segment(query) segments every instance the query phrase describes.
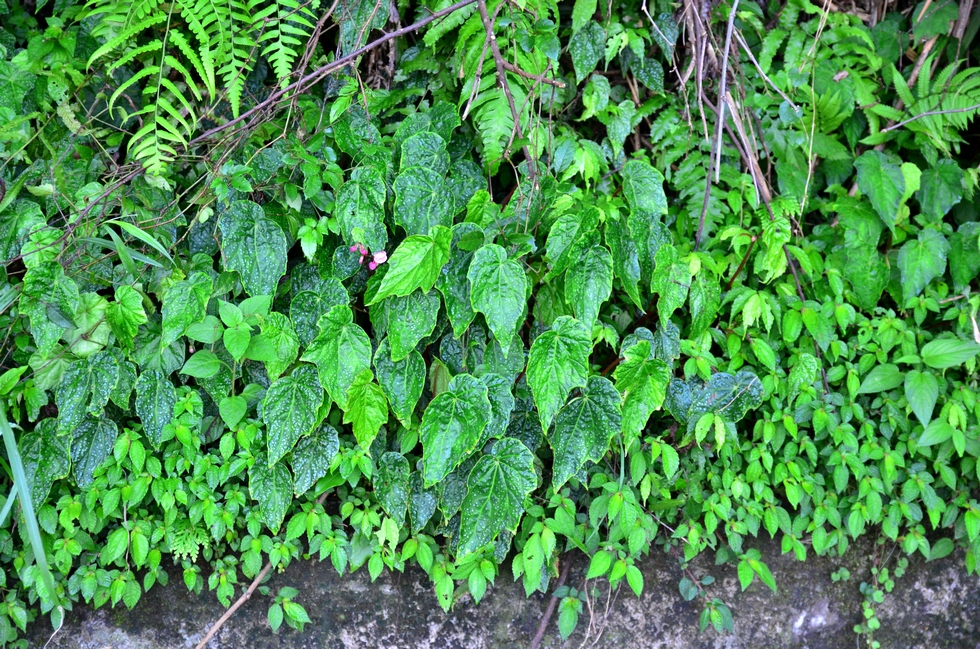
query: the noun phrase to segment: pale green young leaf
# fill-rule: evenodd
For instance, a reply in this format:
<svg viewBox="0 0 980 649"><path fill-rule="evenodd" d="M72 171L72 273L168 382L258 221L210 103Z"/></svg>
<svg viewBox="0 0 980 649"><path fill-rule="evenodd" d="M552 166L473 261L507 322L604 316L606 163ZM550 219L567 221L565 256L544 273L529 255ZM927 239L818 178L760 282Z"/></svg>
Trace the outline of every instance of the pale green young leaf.
<svg viewBox="0 0 980 649"><path fill-rule="evenodd" d="M375 304L390 296L407 296L417 289L421 289L423 293L429 292L435 284L443 267L449 260L452 232L448 227L434 226L427 234L410 236L403 241L390 257L388 270L382 280L377 292L365 305Z"/></svg>
<svg viewBox="0 0 980 649"><path fill-rule="evenodd" d="M319 320L320 333L302 355L301 360L312 362L317 366L320 383L329 394L331 399L343 409L347 408L347 392L357 376L371 367L371 345L368 336L360 326L353 322L353 312L347 304L335 306Z"/></svg>
<svg viewBox="0 0 980 649"><path fill-rule="evenodd" d="M363 449L369 449L383 424L388 420L388 407L386 399L382 390L373 380L373 373L368 369L358 374L348 390L346 407L343 422L353 424L353 431L359 446Z"/></svg>

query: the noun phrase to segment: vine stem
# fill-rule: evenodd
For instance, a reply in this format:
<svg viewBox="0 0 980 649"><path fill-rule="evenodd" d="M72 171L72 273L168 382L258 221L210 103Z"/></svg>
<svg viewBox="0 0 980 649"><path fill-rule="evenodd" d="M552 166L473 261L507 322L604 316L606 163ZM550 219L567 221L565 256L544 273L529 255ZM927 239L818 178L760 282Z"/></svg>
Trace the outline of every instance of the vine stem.
<svg viewBox="0 0 980 649"><path fill-rule="evenodd" d="M557 605L558 599L557 597L552 596L530 645L528 649L539 649L548 625ZM556 585L556 590L565 584L571 564L570 560L565 562Z"/></svg>
<svg viewBox="0 0 980 649"><path fill-rule="evenodd" d="M248 600L271 569L272 566L271 561L266 563L262 569L245 592L218 620L210 629L200 643L194 649L204 649L207 644L226 622L237 610L242 605Z"/></svg>

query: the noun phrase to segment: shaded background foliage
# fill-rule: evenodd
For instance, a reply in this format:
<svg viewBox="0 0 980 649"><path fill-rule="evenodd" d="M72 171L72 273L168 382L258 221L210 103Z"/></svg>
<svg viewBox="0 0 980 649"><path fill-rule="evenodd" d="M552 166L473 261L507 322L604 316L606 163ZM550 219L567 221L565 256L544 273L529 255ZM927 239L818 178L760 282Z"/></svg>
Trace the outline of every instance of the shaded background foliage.
<svg viewBox="0 0 980 649"><path fill-rule="evenodd" d="M340 573L366 566L372 577L415 560L429 575L441 607L468 593L478 601L505 565L529 594L552 589L563 551L590 555L589 577L643 591L637 560L656 546L684 563L705 550L736 564L743 589L756 578L778 589L751 539L767 532L797 556L844 552L853 538L874 532L885 546L935 559L963 546L971 574L980 548L977 275L980 270L975 113L980 109L980 73L972 65L980 17L969 0L839 7L794 0L781 4L458 2L114 2L21 4L6 0L0 46L0 244L5 261L0 306L4 338L0 392L16 428L24 476L9 462L4 480L23 485L37 515L8 498L0 540L0 638L11 644L40 613L56 624L73 602L134 606L143 591L179 573L190 590L211 589L227 607L248 583L303 556L330 560ZM702 628L731 629L732 614L704 579L681 582L680 595L703 600ZM309 619L293 588L270 594L269 623L301 628ZM562 588L558 623L563 636L574 630L586 593ZM855 630L873 637L875 598L886 578L870 584L867 621Z"/></svg>

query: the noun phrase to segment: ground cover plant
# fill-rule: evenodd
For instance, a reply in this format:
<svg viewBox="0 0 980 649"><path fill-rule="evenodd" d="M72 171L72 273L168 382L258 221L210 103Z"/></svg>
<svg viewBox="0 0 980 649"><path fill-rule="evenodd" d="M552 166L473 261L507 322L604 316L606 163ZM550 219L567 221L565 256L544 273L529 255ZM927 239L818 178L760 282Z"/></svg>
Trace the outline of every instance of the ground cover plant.
<svg viewBox="0 0 980 649"><path fill-rule="evenodd" d="M4 493L0 529L0 643L24 647L27 625L44 617L56 628L75 604L133 607L147 589L175 578L231 607L250 585L269 595L269 624L302 629L310 620L295 589L268 592L261 578L300 559L329 560L338 572L401 570L414 563L430 576L435 603L448 611L461 596L479 601L500 577L556 596L561 636L573 633L589 590L555 585L565 552L589 556L588 579L642 593L641 557L653 553L685 564L703 551L736 565L743 590L756 579L778 590L754 539L769 534L797 557L844 553L855 538L872 533L897 561L876 575L858 632L874 644L875 604L914 554L933 560L960 548L970 574L980 553L980 404L978 400L980 229L976 200L980 69L973 67L980 16L970 0L840 7L801 0L721 3L492 1L160 2L0 0L0 305ZM707 578L691 574L679 584L679 596L702 601L701 629L731 630L734 615Z"/></svg>

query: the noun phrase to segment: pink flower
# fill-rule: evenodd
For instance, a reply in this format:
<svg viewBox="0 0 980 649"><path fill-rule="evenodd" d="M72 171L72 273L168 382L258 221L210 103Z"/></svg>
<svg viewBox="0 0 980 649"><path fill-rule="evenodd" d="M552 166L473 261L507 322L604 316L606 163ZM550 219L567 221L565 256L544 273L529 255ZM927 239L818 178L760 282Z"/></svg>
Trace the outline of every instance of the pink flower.
<svg viewBox="0 0 980 649"><path fill-rule="evenodd" d="M350 246L350 252L357 252L358 250L358 246L357 244Z"/></svg>
<svg viewBox="0 0 980 649"><path fill-rule="evenodd" d="M374 261L370 261L368 265L370 270L372 271L376 269L378 265L379 264Z"/></svg>
<svg viewBox="0 0 980 649"><path fill-rule="evenodd" d="M388 258L386 251L382 251L377 252L373 254L373 260L377 266L386 262Z"/></svg>

